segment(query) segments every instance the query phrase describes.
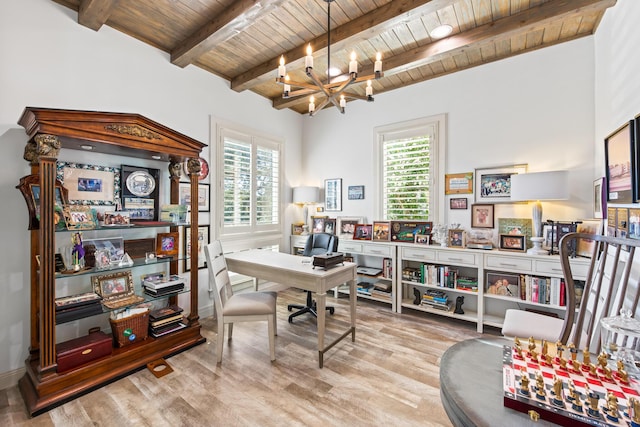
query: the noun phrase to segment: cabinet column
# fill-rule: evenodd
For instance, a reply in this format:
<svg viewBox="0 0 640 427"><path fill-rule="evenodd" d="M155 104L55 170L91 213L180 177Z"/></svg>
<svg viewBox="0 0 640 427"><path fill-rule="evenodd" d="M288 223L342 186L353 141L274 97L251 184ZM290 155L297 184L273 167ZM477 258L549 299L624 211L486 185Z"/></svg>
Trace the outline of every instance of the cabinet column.
<svg viewBox="0 0 640 427"><path fill-rule="evenodd" d="M189 159L187 164L188 166L188 173L190 180L190 196L191 204L190 221L191 225L190 242L191 252L190 261L190 282L191 284L190 299L191 310L188 318L191 325L197 323L199 318L198 311L198 257L196 251L198 244L198 212L199 190L198 186L199 176L201 168L199 159Z"/></svg>

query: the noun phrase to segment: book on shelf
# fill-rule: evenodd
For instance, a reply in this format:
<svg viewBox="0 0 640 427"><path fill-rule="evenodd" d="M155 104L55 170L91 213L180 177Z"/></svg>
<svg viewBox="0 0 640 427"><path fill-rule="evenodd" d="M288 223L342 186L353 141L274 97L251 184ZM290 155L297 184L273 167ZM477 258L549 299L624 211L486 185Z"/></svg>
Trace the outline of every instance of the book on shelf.
<svg viewBox="0 0 640 427"><path fill-rule="evenodd" d="M184 285L184 279L177 274L173 274L167 277L160 273L161 274L148 275L143 278L143 284L146 288L153 289L159 289L168 287L180 284Z"/></svg>
<svg viewBox="0 0 640 427"><path fill-rule="evenodd" d="M150 334L154 337L159 337L178 331L187 327L187 325L181 322L176 322L157 328L150 328Z"/></svg>
<svg viewBox="0 0 640 427"><path fill-rule="evenodd" d="M371 296L371 293L374 287L374 285L370 283L366 282L361 282L357 284L356 288L358 293L366 295Z"/></svg>
<svg viewBox="0 0 640 427"><path fill-rule="evenodd" d="M95 304L99 304L102 298L97 293L93 292L88 292L86 293L79 294L56 298L55 301L55 307L56 311L68 309L81 306Z"/></svg>
<svg viewBox="0 0 640 427"><path fill-rule="evenodd" d="M56 324L60 324L103 313L102 303L95 303L84 305L58 310L56 310L55 316Z"/></svg>
<svg viewBox="0 0 640 427"><path fill-rule="evenodd" d="M383 291L387 292L391 292L392 288L392 283L388 281L378 281L373 284L374 288L374 289Z"/></svg>
<svg viewBox="0 0 640 427"><path fill-rule="evenodd" d="M150 322L150 326L154 328L155 328L180 321L184 318L183 317L182 313L160 320Z"/></svg>
<svg viewBox="0 0 640 427"><path fill-rule="evenodd" d="M444 311L450 311L451 307L451 302L444 303L432 302L423 300L421 304L423 306L424 306Z"/></svg>
<svg viewBox="0 0 640 427"><path fill-rule="evenodd" d="M182 291L185 287L184 283L179 283L179 284L163 287L158 289L150 288L144 285L144 292L149 295L154 296L161 296L173 293Z"/></svg>
<svg viewBox="0 0 640 427"><path fill-rule="evenodd" d="M169 306L160 308L152 310L149 315L150 322L153 322L161 320L181 314L184 310L182 308L176 305L171 305Z"/></svg>

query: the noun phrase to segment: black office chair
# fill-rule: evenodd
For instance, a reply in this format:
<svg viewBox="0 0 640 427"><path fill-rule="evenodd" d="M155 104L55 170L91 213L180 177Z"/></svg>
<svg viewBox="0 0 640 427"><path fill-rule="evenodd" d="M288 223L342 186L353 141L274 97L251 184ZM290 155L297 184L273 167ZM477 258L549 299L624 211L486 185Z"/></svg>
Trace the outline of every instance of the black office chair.
<svg viewBox="0 0 640 427"><path fill-rule="evenodd" d="M304 250L302 255L310 257L314 255L328 253L337 251L338 243L338 237L334 235L326 233L314 233L309 236L306 242ZM288 304L288 310L291 312L294 308L300 310L291 314L288 319L289 323L292 323L294 317L307 313L310 313L317 318L317 304L312 298L312 291L306 291L307 293L306 305L292 304ZM326 307L330 314L334 314L334 307L330 306Z"/></svg>

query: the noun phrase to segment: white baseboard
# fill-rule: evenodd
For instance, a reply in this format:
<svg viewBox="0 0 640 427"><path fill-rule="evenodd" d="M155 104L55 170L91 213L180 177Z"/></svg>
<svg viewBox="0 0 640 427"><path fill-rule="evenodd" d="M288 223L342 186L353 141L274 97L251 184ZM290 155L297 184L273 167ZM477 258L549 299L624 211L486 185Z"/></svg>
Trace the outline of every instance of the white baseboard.
<svg viewBox="0 0 640 427"><path fill-rule="evenodd" d="M14 386L18 384L19 379L25 374L25 368L20 368L15 370L2 373L0 373L0 391Z"/></svg>

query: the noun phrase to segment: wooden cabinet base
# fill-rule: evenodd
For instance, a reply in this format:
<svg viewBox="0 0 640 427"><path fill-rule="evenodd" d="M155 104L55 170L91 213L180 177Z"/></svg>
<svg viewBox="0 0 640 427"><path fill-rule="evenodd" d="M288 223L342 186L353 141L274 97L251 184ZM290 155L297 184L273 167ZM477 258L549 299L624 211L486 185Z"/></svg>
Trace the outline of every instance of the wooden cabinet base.
<svg viewBox="0 0 640 427"><path fill-rule="evenodd" d="M26 364L26 372L19 382L19 388L25 402L30 415L34 416L103 386L137 370L145 367L149 363L160 358L166 358L200 344L204 343L206 339L200 335L200 325L196 324L177 332L155 339L151 337L144 341L120 349L116 348L111 355L88 365L62 373L54 373L50 375L41 376L38 371L39 362L37 358L33 360L27 359Z"/></svg>

